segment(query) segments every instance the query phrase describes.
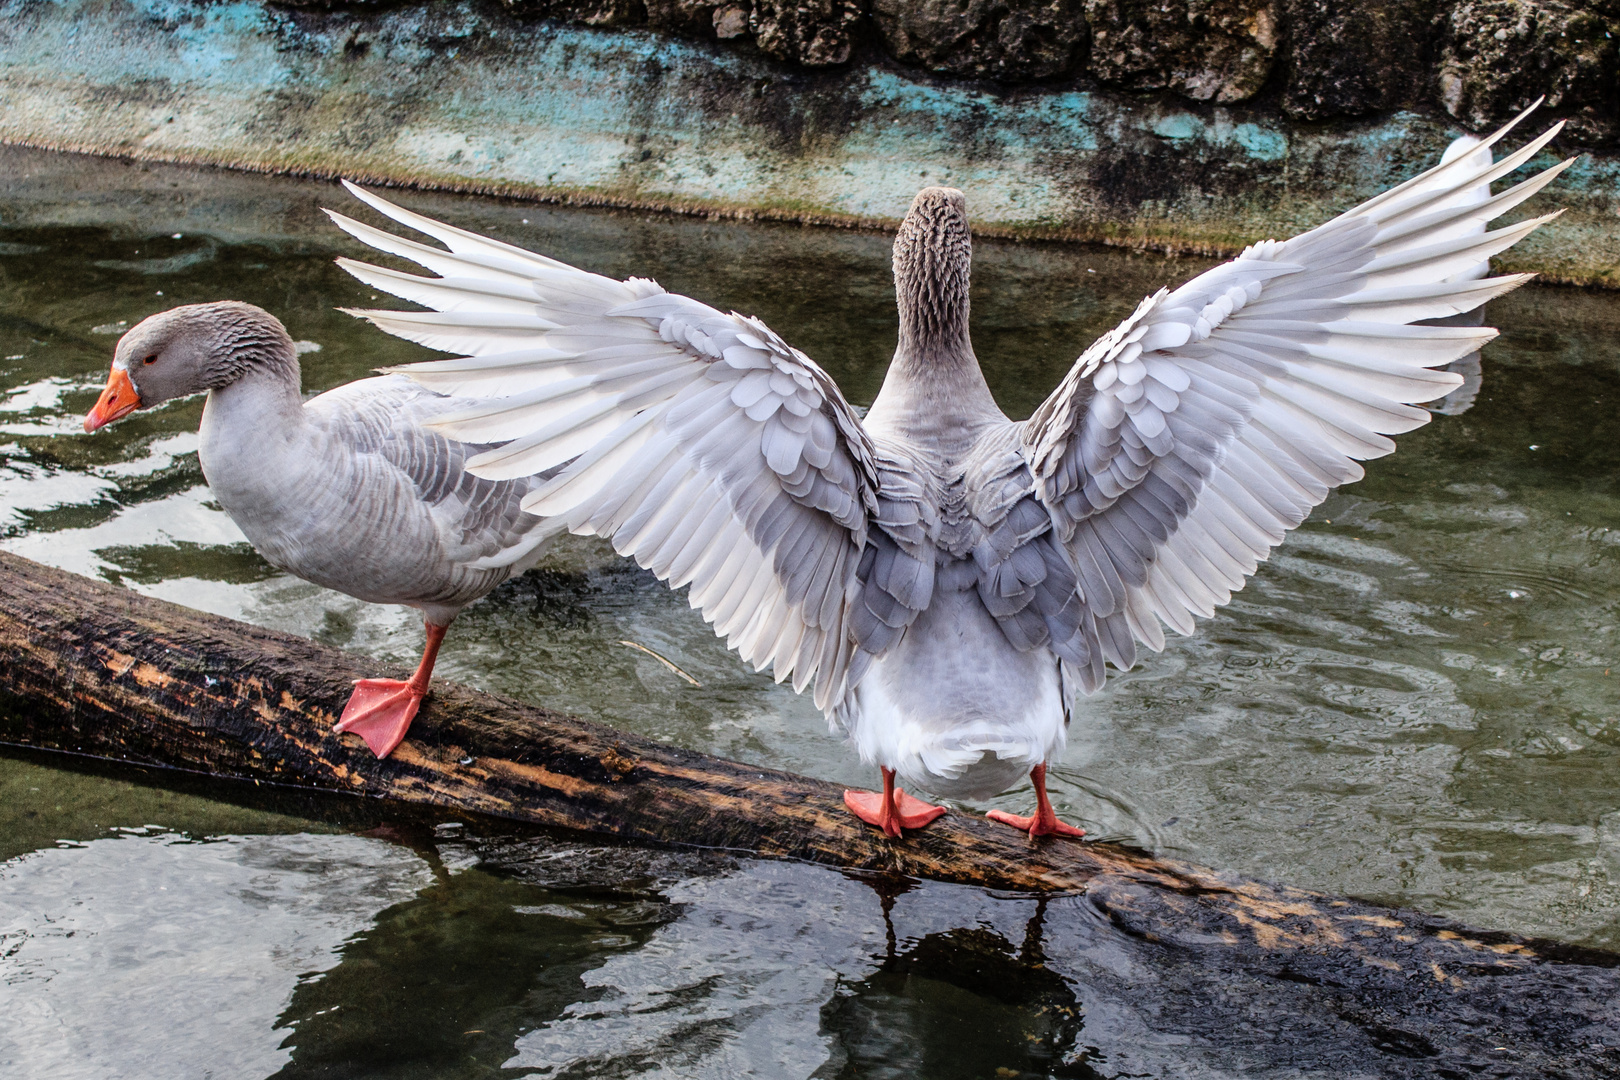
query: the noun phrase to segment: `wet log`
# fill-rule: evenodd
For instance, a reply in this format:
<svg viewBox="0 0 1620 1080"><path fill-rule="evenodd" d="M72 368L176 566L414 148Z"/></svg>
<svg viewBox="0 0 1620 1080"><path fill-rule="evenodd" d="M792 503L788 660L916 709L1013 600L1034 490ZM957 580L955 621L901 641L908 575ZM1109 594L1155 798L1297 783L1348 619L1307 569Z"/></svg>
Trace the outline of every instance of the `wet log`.
<svg viewBox="0 0 1620 1080"><path fill-rule="evenodd" d="M375 663L302 638L216 617L0 553L0 743L236 780L325 790L668 845L694 846L1005 890L1082 893L1096 913L1130 936L1206 956L1208 962L1317 986L1353 984L1370 1009L1463 1008L1485 1017L1467 1040L1518 1038L1546 1047L1549 1039L1620 1075L1620 973L1615 956L1506 934L1478 932L1435 917L1223 874L1111 845L1049 839L1035 842L976 816L955 812L901 841L890 841L845 812L839 786L776 770L730 762L445 682L436 682L406 742L388 760L376 760L357 737L332 733L353 678L377 674ZM1503 994L1536 997L1537 1013L1506 1021Z"/></svg>

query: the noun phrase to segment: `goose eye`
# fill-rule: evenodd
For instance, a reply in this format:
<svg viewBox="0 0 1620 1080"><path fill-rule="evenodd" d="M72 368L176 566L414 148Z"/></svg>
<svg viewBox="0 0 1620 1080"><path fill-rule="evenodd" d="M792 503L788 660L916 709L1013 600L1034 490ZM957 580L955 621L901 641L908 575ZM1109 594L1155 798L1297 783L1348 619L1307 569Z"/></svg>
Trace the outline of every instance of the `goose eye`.
<svg viewBox="0 0 1620 1080"><path fill-rule="evenodd" d="M157 354L150 354L142 360L143 365L151 365L157 360L158 356Z"/></svg>

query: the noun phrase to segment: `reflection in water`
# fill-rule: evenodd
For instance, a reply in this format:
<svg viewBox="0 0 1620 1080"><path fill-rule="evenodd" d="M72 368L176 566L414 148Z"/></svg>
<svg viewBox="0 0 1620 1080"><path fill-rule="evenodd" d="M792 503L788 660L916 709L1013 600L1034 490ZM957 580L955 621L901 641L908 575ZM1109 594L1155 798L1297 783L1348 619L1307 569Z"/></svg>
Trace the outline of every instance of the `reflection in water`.
<svg viewBox="0 0 1620 1080"><path fill-rule="evenodd" d="M989 898L971 889L861 880L818 867L668 855L650 876L637 854L525 840L508 847L417 841L414 850L377 837L294 835L193 840L135 829L120 836L37 851L0 866L0 1075L54 1078L217 1076L458 1078L495 1075L877 1077L1094 1076L1074 1047L1084 1021L1074 991L1042 952L1045 901Z"/></svg>
<svg viewBox="0 0 1620 1080"><path fill-rule="evenodd" d="M388 827L364 836L299 833L197 840L145 830L35 851L0 865L0 1076L19 1079L343 1077L370 1080L604 1077L979 1080L1026 1078L1433 1077L1511 1075L1609 1076L1620 1062L1620 1027L1609 1003L1620 990L1620 971L1546 969L1436 984L1425 966L1395 974L1329 951L1246 953L1197 925L1167 925L1174 943L1143 930L1156 924L1119 881L1092 894L1033 899L944 884L852 876L824 867L522 836L480 835L449 825ZM176 811L198 832L243 810L193 797ZM1546 1002L1562 975L1579 988L1549 1018ZM1491 1071L1501 1045L1535 1068ZM1610 821L1603 844L1612 860L1620 832ZM60 817L70 836L101 827ZM47 770L31 766L24 778L48 784ZM0 828L16 807L0 801Z"/></svg>
<svg viewBox="0 0 1620 1080"><path fill-rule="evenodd" d="M273 1074L289 1058L276 1018L299 983L333 966L346 939L367 926L378 910L406 899L431 880L425 864L404 848L354 836L257 836L199 843L166 833L133 834L41 850L0 866L0 1075L58 1080L172 1080L177 1077L259 1077Z"/></svg>
<svg viewBox="0 0 1620 1080"><path fill-rule="evenodd" d="M614 896L609 886L588 897L564 895L474 867L451 874L439 863L435 883L377 915L374 925L344 944L341 964L297 987L276 1026L295 1029L284 1044L292 1059L276 1076L283 1078L351 1075L361 1062L366 1076L435 1078L493 1073L522 1034L592 994L582 994L581 975L615 954L638 947L673 912L653 898Z"/></svg>
<svg viewBox="0 0 1620 1080"><path fill-rule="evenodd" d="M656 932L638 951L614 956L583 978L592 995L517 1041L514 1055L504 1066L537 1076L640 1075L671 1077L726 1076L808 1076L831 1058L830 1037L821 1030L821 1010L842 978L864 978L883 948L882 923L871 916L877 902L865 886L822 869L795 865L753 864L744 871L674 883L664 894L683 914Z"/></svg>
<svg viewBox="0 0 1620 1080"><path fill-rule="evenodd" d="M1473 407L1483 383L1482 353L1475 350L1446 365L1444 370L1460 375L1463 379L1462 384L1438 401L1429 402L1425 406L1431 413L1447 416L1461 415ZM1446 318L1428 320L1425 324L1474 327L1486 324L1487 310L1484 307ZM1479 279L1488 275L1489 264L1482 264L1467 275Z"/></svg>
<svg viewBox="0 0 1620 1080"><path fill-rule="evenodd" d="M1425 405L1431 412L1439 415L1456 416L1466 412L1473 407L1483 383L1483 369L1481 353L1476 351L1446 365L1443 370L1460 375L1463 379L1462 384L1440 399Z"/></svg>
<svg viewBox="0 0 1620 1080"><path fill-rule="evenodd" d="M1075 1049L1084 1023L1082 1009L1069 983L1046 964L1042 936L1047 901L1037 898L1021 944L1016 947L996 931L980 927L948 929L898 947L891 918L895 897L905 890L877 881L888 935L888 948L879 969L857 983L839 985L822 1012L823 1027L833 1039L833 1058L814 1075L829 1078L971 1078L1007 1075L1094 1078L1099 1076Z"/></svg>
<svg viewBox="0 0 1620 1080"><path fill-rule="evenodd" d="M967 889L922 885L895 921L896 898L908 890L796 864L749 863L729 873L677 882L664 890L680 917L658 929L638 950L614 956L583 977L591 993L518 1041L507 1067L533 1076L784 1077L1094 1077L1076 1047L1083 1013L1067 980L1047 965L1041 943L1044 901L990 899Z"/></svg>

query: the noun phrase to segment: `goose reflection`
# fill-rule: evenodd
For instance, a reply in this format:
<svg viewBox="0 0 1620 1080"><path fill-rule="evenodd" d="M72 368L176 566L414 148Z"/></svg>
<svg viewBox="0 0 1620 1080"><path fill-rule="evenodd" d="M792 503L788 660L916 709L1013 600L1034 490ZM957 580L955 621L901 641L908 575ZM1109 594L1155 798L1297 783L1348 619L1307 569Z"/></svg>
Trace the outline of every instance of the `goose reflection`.
<svg viewBox="0 0 1620 1080"><path fill-rule="evenodd" d="M1464 379L1463 383L1440 400L1428 404L1427 408L1433 413L1449 416L1461 415L1473 407L1482 385L1483 377L1481 354L1475 351L1446 366L1444 370L1458 374ZM1483 308L1477 314L1478 321L1483 322Z"/></svg>
<svg viewBox="0 0 1620 1080"><path fill-rule="evenodd" d="M716 874L692 876L660 888L679 915L658 928L641 948L617 953L583 976L578 1002L521 1037L504 1068L532 1077L621 1076L705 1077L760 1076L835 1078L906 1076L930 1078L1091 1077L1084 1051L1075 1050L1084 1014L1065 978L1047 966L1043 948L1045 901L997 896L959 887L876 879L790 863L745 862Z"/></svg>
<svg viewBox="0 0 1620 1080"><path fill-rule="evenodd" d="M1021 942L1015 945L995 929L977 926L934 931L916 939L898 942L892 918L895 898L911 889L910 882L879 879L867 881L880 896L887 941L886 954L877 969L856 982L840 982L821 1014L823 1030L830 1037L832 1053L827 1065L813 1074L819 1078L856 1078L1101 1077L1085 1060L1091 1055L1077 1044L1084 1024L1083 1010L1069 983L1046 964L1043 941L1047 899L1037 898Z"/></svg>
<svg viewBox="0 0 1620 1080"><path fill-rule="evenodd" d="M348 1075L447 1077L497 1073L521 1035L590 996L580 977L612 954L638 948L674 913L657 899L602 889L583 896L528 883L474 864L455 867L459 845L409 844L433 869L434 883L378 914L372 926L345 943L339 965L298 985L276 1026L293 1030L282 1045L292 1056L276 1078ZM389 833L388 839L410 844L409 835Z"/></svg>

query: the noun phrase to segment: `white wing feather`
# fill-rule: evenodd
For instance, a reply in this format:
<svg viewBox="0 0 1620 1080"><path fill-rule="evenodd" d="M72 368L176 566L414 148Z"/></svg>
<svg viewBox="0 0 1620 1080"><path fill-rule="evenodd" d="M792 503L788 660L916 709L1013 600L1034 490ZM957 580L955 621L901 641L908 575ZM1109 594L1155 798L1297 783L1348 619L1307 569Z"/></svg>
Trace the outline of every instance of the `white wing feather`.
<svg viewBox="0 0 1620 1080"><path fill-rule="evenodd" d="M856 624L875 621L862 600L858 573L872 515L879 511L880 456L830 376L757 320L722 312L639 279L617 282L414 214L351 184L349 191L386 216L444 242L449 251L418 244L329 211L334 222L359 240L443 275L431 279L342 258L342 268L373 287L432 309L424 312L354 311L384 330L459 356L395 369L436 391L479 400L431 425L452 439L499 445L469 460L468 471L495 481L560 470L524 498L523 507L577 533L597 534L674 586L690 585L689 600L745 660L802 689L814 681L816 703L824 708L845 696L859 642L878 647Z"/></svg>
<svg viewBox="0 0 1620 1080"><path fill-rule="evenodd" d="M459 356L398 369L432 390L480 400L434 424L453 439L497 445L467 462L476 475L498 480L557 470L523 505L576 532L598 534L678 588L744 659L801 689L813 683L818 707L833 707L931 602L937 493L901 446L873 442L828 375L757 320L720 312L642 279L613 280L425 218L347 184L378 212L441 241L448 250L416 243L334 213L333 221L359 240L439 274L431 279L344 259L339 264L373 287L433 309L425 312L355 311L384 330ZM1034 417L1008 431L1062 547L1034 560L1022 549L1046 530L1008 502L988 588L1010 640L1020 649L1050 642L1088 690L1101 684L1103 658L1128 668L1138 642L1162 649L1163 625L1190 634L1194 616L1213 614L1332 487L1361 477L1359 461L1391 452L1391 436L1427 422L1419 403L1443 396L1461 380L1439 369L1494 337L1492 328L1412 324L1457 316L1524 282L1529 274L1480 279L1476 268L1548 218L1487 232L1484 224L1536 194L1568 161L1491 198L1488 185L1526 163L1560 128L1493 164L1488 150L1513 124L1475 148L1287 243L1267 242L1171 291L1162 290L1086 351ZM987 472L1013 483L1023 468L992 453Z"/></svg>
<svg viewBox="0 0 1620 1080"><path fill-rule="evenodd" d="M1557 165L1492 198L1488 184L1523 165L1560 131L1561 124L1494 164L1488 151L1522 116L1474 148L1286 243L1268 241L1170 291L1162 290L1083 354L1063 382L1023 426L1024 446L1038 489L1076 566L1082 603L1097 622L1103 655L1122 668L1134 663L1136 642L1162 649L1164 625L1191 634L1194 616L1211 616L1332 487L1361 478L1360 461L1392 452L1390 436L1421 426L1431 415L1414 404L1441 397L1461 383L1460 376L1436 369L1477 350L1497 332L1481 326L1411 324L1463 314L1530 279L1526 274L1479 279L1476 268L1554 215L1486 232L1485 223L1534 195L1571 163ZM1101 675L1095 669L1082 681L1094 689Z"/></svg>

